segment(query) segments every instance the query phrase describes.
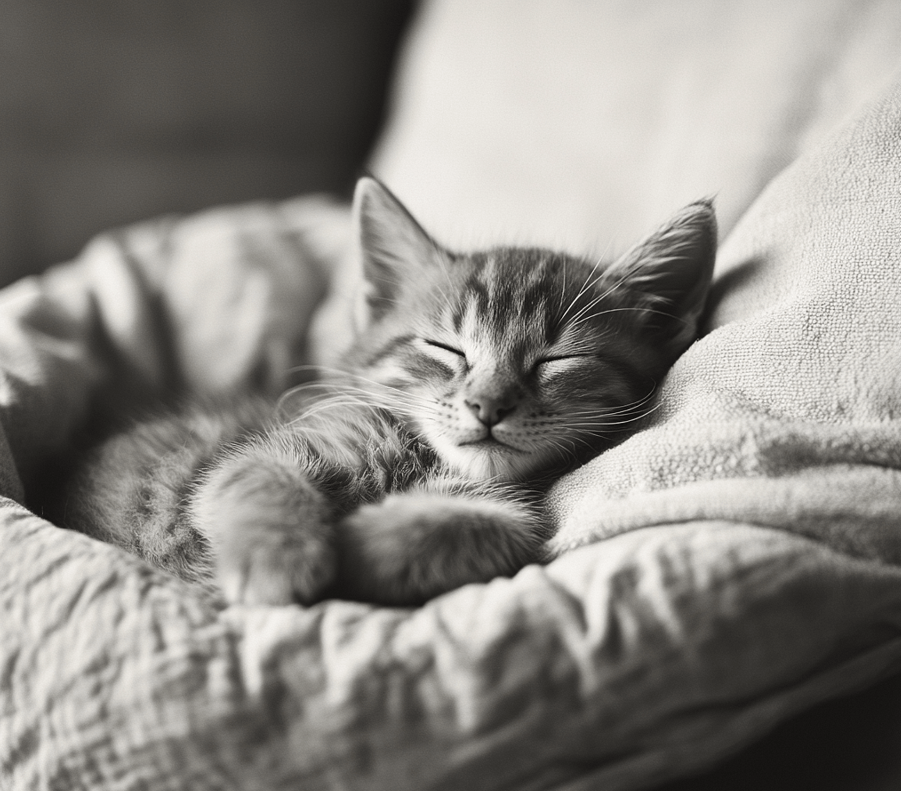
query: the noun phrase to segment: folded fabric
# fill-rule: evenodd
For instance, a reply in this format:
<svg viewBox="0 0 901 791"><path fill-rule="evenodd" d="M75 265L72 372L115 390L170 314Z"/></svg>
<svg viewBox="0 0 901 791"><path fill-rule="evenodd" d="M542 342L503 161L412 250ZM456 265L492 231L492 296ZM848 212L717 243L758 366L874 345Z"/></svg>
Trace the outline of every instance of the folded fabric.
<svg viewBox="0 0 901 791"><path fill-rule="evenodd" d="M219 211L130 229L97 242L77 261L0 294L0 421L6 441L0 448L0 603L0 784L15 789L280 789L635 789L708 766L804 707L872 682L901 666L901 567L893 564L898 552L897 366L899 259L901 83L895 82L883 98L774 182L726 242L710 333L680 360L639 433L558 484L550 500L561 529L551 545L557 559L488 584L467 586L411 611L329 600L315 607L216 609L189 587L109 545L55 527L20 505L81 419L89 396L118 386L121 372L162 391L174 380L207 393L252 382L277 390L292 363L304 360L312 306L349 245L346 209L311 200Z"/></svg>
<svg viewBox="0 0 901 791"><path fill-rule="evenodd" d="M901 386L901 275L901 178L897 165L901 158L901 89L896 79L886 95L829 141L795 163L766 190L725 243L719 256L719 279L707 334L678 361L665 383L659 404L639 433L566 480L552 498L562 526L552 544L559 551L636 527L703 519L739 521L782 528L807 535L852 554L892 562L901 561Z"/></svg>

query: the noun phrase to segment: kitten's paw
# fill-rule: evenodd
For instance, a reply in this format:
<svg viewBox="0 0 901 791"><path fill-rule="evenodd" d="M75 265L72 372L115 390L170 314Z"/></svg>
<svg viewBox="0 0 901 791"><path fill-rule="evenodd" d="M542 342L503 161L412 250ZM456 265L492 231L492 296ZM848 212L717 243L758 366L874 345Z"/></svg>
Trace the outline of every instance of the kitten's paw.
<svg viewBox="0 0 901 791"><path fill-rule="evenodd" d="M334 580L337 564L331 509L326 499L289 459L287 463L273 454L250 447L221 462L208 473L192 497L191 513L198 528L211 544L216 579L228 603L279 605L298 603L308 605L317 602Z"/></svg>
<svg viewBox="0 0 901 791"><path fill-rule="evenodd" d="M544 533L541 523L534 511L520 504L421 492L391 495L379 504L362 506L338 525L339 565L337 588L339 595L386 605L417 605L440 594L469 583L488 581L498 576L511 576L524 566L536 560Z"/></svg>
<svg viewBox="0 0 901 791"><path fill-rule="evenodd" d="M299 525L262 528L260 522L242 529L236 526L230 532L230 539L219 546L216 569L219 583L227 602L254 605L283 605L295 603L310 605L322 598L323 591L332 583L336 572L336 555L329 530L321 525Z"/></svg>

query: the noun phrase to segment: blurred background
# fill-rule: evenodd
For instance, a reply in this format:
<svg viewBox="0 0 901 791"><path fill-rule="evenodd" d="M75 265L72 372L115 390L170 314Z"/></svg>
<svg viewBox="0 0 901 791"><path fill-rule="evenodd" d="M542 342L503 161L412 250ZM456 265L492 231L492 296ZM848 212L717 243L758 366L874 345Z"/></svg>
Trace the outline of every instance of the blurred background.
<svg viewBox="0 0 901 791"><path fill-rule="evenodd" d="M259 199L277 199L315 190L348 194L379 129L397 47L414 6L413 0L25 0L0 0L0 285L73 256L97 231L164 213L194 211L208 206Z"/></svg>

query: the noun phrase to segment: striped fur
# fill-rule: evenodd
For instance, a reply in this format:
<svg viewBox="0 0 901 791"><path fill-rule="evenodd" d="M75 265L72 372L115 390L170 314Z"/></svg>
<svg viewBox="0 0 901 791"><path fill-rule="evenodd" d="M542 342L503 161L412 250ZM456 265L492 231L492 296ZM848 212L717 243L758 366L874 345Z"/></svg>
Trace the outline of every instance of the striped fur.
<svg viewBox="0 0 901 791"><path fill-rule="evenodd" d="M460 585L512 574L536 558L548 533L537 492L550 481L616 442L652 409L655 388L677 356L694 340L709 285L717 233L712 205L705 200L691 205L621 258L607 264L548 250L504 247L463 255L438 245L384 186L369 177L358 183L354 206L365 285L358 312L358 339L338 370L245 419L197 406L126 433L99 449L80 475L68 514L73 525L130 549L188 580L214 583L229 603L308 604L331 595L395 605L413 605ZM220 420L221 433L210 438L209 424ZM119 477L115 487L108 481L114 467Z"/></svg>

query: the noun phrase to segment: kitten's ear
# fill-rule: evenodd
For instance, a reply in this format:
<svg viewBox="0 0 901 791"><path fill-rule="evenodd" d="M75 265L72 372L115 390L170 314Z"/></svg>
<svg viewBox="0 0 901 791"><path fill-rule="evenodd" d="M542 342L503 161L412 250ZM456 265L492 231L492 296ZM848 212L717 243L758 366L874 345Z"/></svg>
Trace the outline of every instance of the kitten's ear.
<svg viewBox="0 0 901 791"><path fill-rule="evenodd" d="M358 179L353 202L353 215L361 256L366 289L366 299L370 312L378 315L392 305L402 284L411 281L425 267L433 267L441 255L441 249L422 228L400 201L378 180L369 176Z"/></svg>
<svg viewBox="0 0 901 791"><path fill-rule="evenodd" d="M640 303L648 309L646 326L656 331L675 355L680 354L697 336L699 321L704 308L711 281L717 246L717 223L712 200L706 199L688 205L675 214L670 220L630 250L611 267L611 272L624 279L624 284L640 297Z"/></svg>

